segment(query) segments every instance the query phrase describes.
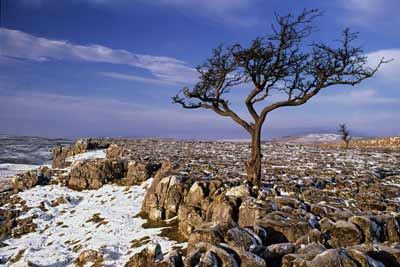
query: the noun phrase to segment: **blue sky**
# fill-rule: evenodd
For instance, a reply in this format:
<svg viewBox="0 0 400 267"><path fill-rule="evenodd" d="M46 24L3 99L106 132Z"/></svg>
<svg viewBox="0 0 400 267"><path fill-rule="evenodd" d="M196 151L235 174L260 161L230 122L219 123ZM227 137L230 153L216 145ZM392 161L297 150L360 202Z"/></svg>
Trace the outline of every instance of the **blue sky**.
<svg viewBox="0 0 400 267"><path fill-rule="evenodd" d="M348 26L354 31L360 31L358 43L362 45L372 64L381 57L394 58L393 62L384 66L375 78L355 87L341 87L329 88L301 107L280 109L270 114L264 128L264 138L311 132L334 132L339 123L347 123L354 134L370 136L381 135L400 135L400 18L397 13L400 9L400 2L396 0L333 0L329 1L281 0L90 0L2 0L0 40L0 133L62 137L103 136L197 138L215 139L246 138L246 134L238 125L209 111L195 110L185 110L171 103L171 97L184 86L191 86L198 77L193 68L202 63L210 54L211 49L221 43L230 44L238 42L246 45L257 36L269 33L274 14L298 13L305 8L318 8L326 13L316 21L320 30L313 35L313 40L329 42L340 37L341 30ZM241 99L248 89L240 88L242 93L231 96L236 112L247 117Z"/></svg>

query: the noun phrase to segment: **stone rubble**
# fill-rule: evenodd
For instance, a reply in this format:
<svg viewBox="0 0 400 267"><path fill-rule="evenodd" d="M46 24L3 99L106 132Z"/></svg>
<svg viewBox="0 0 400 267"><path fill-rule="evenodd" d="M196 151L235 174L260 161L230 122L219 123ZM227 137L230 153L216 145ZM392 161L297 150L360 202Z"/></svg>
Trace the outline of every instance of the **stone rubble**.
<svg viewBox="0 0 400 267"><path fill-rule="evenodd" d="M151 244L139 254L133 255L125 266L180 266L305 267L329 266L358 267L400 267L400 155L399 151L354 148L349 150L332 147L307 146L272 143L263 143L263 179L261 188L251 187L246 183L243 165L250 151L248 143L162 140L154 139L81 139L71 147L54 149L53 169L41 169L18 176L14 181L13 192L26 189L42 183L60 183L75 190L96 189L108 183L124 185L138 185L149 178L154 177L143 202L141 216L155 222L166 223L176 220L176 233L189 242L186 250L173 250L169 255L163 255L159 246ZM69 165L66 158L94 149L106 149L106 158L81 161ZM13 235L11 228L2 225L14 225L18 214L9 215L10 211L0 208L2 238Z"/></svg>

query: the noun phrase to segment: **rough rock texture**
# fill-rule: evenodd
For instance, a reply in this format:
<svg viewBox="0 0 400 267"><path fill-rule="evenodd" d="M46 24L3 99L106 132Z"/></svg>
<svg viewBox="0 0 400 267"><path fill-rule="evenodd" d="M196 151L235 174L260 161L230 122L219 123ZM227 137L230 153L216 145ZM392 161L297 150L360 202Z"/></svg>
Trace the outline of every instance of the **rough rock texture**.
<svg viewBox="0 0 400 267"><path fill-rule="evenodd" d="M160 167L161 164L157 163L149 162L143 162L129 161L127 167L127 169L126 178L122 179L119 183L122 185L140 185L140 184L148 179L153 176Z"/></svg>
<svg viewBox="0 0 400 267"><path fill-rule="evenodd" d="M124 160L120 160L116 161L112 160L101 160L98 159L86 161L78 162L71 167L71 171L67 177L66 185L71 188L76 190L93 189L97 189L107 183L112 183L118 181L127 176L127 162Z"/></svg>
<svg viewBox="0 0 400 267"><path fill-rule="evenodd" d="M88 138L90 139L80 139L76 141L73 145L69 146L57 146L53 148L53 159L52 168L64 168L70 166L71 163L65 160L69 157L86 152L91 150L100 149L105 149L109 147L110 142L106 139L94 139Z"/></svg>
<svg viewBox="0 0 400 267"><path fill-rule="evenodd" d="M175 176L171 176L161 179L155 178L146 195L142 207L142 213L146 215L152 220L159 220L170 219L178 215L178 209L182 202L184 197L187 193L189 188L184 182L179 182L179 178Z"/></svg>
<svg viewBox="0 0 400 267"><path fill-rule="evenodd" d="M103 255L99 252L95 250L86 250L81 252L75 262L75 265L78 267L90 266L93 267L99 267L103 266Z"/></svg>
<svg viewBox="0 0 400 267"><path fill-rule="evenodd" d="M332 237L333 237L330 243L333 247L346 247L354 245L361 244L363 241L363 234L358 228L355 224L352 223L347 221L343 221L339 220L333 225L332 230Z"/></svg>
<svg viewBox="0 0 400 267"><path fill-rule="evenodd" d="M154 177L143 202L141 214L145 217L161 223L165 220L177 222L179 234L189 241L184 266L218 266L315 267L319 266L378 267L400 266L400 169L400 154L392 151L378 151L355 149L344 150L333 148L264 143L263 150L268 152L263 158L264 169L262 187L250 188L243 180L243 163L249 152L248 145L239 143L205 142L166 140L107 140L81 140L70 148L58 151L56 163L63 166L66 157L95 148L104 148L111 144L107 150L107 159L88 160L74 163L68 170L51 171L48 175L26 174L17 179L14 187L20 191L42 183L49 177L51 183L57 175L61 183L78 190L98 188L107 183L126 185L140 184L150 177ZM126 266L182 266L182 253L177 250L163 256L155 244L132 257ZM32 228L32 218L21 221L17 220L19 214L10 206L0 210L1 221L0 229L3 236L22 234ZM14 199L7 194L7 204ZM60 199L50 205L57 205L64 200Z"/></svg>
<svg viewBox="0 0 400 267"><path fill-rule="evenodd" d="M37 185L43 185L48 184L49 181L51 177L51 170L47 167L41 167L35 170L26 172L21 174L17 174L12 180L13 186L14 191L22 191L26 189L31 188Z"/></svg>
<svg viewBox="0 0 400 267"><path fill-rule="evenodd" d="M11 237L15 238L34 231L37 226L33 221L36 217L31 216L19 218L23 213L29 210L24 201L17 197L12 197L9 201L5 207L0 207L0 241Z"/></svg>
<svg viewBox="0 0 400 267"><path fill-rule="evenodd" d="M182 254L177 251L171 251L168 255L163 256L160 245L156 243L151 243L139 253L132 256L129 260L125 265L125 267L142 267L146 266L151 267L183 267Z"/></svg>

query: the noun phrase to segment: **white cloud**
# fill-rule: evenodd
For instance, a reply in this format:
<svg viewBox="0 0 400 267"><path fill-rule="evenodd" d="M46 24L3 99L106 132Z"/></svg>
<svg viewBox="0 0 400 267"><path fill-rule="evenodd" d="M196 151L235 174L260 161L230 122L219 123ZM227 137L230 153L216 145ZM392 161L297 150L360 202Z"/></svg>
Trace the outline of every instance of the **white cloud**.
<svg viewBox="0 0 400 267"><path fill-rule="evenodd" d="M394 104L399 103L400 105L400 99L396 98L392 98L381 96L373 89L363 90L357 90L353 90L349 91L351 92L333 95L327 95L317 96L315 99L315 103L332 103L344 105L350 105L352 106L363 105L390 104Z"/></svg>
<svg viewBox="0 0 400 267"><path fill-rule="evenodd" d="M142 77L134 75L129 75L120 73L112 72L100 72L99 74L105 77L121 80L139 82L143 83L156 84L161 84L166 85L170 84L172 85L175 83L169 83L169 82L156 79Z"/></svg>
<svg viewBox="0 0 400 267"><path fill-rule="evenodd" d="M371 27L375 27L384 23L390 23L390 26L392 26L399 23L397 11L400 7L398 0L339 0L342 6L349 11L347 19L352 22L358 24L365 26Z"/></svg>
<svg viewBox="0 0 400 267"><path fill-rule="evenodd" d="M382 82L400 82L400 77L399 73L400 67L400 49L383 49L385 50L380 50L372 52L367 54L369 66L374 67L379 63L380 59L385 58L385 60L389 60L393 59L392 61L386 64L383 64L377 74L377 78L381 78Z"/></svg>
<svg viewBox="0 0 400 267"><path fill-rule="evenodd" d="M372 13L379 12L381 6L384 4L385 0L343 0L343 3L346 8L352 11L358 11L368 13Z"/></svg>
<svg viewBox="0 0 400 267"><path fill-rule="evenodd" d="M21 31L2 28L0 30L0 39L2 46L0 52L0 56L20 58L37 61L63 60L74 61L100 62L127 65L148 70L155 78L161 82L170 83L191 83L195 81L196 73L186 62L178 60L174 58L157 56L135 54L125 50L115 49L100 45L80 45L74 44L61 40L53 40L45 38L37 37Z"/></svg>

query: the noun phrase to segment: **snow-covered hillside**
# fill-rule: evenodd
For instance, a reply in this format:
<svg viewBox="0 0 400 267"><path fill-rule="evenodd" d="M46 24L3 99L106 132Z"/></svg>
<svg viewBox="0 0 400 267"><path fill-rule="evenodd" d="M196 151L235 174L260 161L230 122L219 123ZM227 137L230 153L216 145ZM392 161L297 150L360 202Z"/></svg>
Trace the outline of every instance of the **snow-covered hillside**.
<svg viewBox="0 0 400 267"><path fill-rule="evenodd" d="M163 251L168 252L176 242L160 236L161 228L150 228L146 229L142 226L146 221L135 216L140 210L145 193L145 188L152 180L148 180L143 186L124 187L112 185L107 185L97 190L89 190L78 192L59 185L38 186L18 194L19 197L26 201L26 205L33 208L19 218L28 217L32 215L38 215L34 221L38 227L34 232L24 235L20 238L6 240L7 247L0 248L0 257L8 258L20 252L21 258L11 266L25 266L28 261L40 266L74 266L74 260L83 249L94 249L100 251L104 256L104 266L123 266L132 255L140 251L146 243L151 241L158 242L161 246ZM142 245L135 247L132 243L138 240L144 240ZM54 206L55 201L61 204ZM42 202L45 207L39 208Z"/></svg>
<svg viewBox="0 0 400 267"><path fill-rule="evenodd" d="M36 186L19 193L12 198L19 199L21 204L17 204L20 210L24 210L17 220L34 217L33 221L37 226L35 230L18 238L11 238L3 241L3 247L0 246L0 265L11 258L12 266L26 266L32 263L36 266L75 266L75 260L82 251L92 249L101 252L104 258L103 266L124 266L131 256L140 251L150 242L159 243L164 253L171 250L173 246L186 246L186 243L179 244L160 235L163 228L144 228L143 225L147 220L135 216L140 212L146 190L150 185L153 179L149 179L140 186L128 186L106 185L97 190L75 191L64 186L56 185ZM92 150L66 159L73 164L78 161L82 161L106 158L105 150ZM14 169L14 173L24 171L15 169L19 164L9 164L8 169ZM34 169L37 165L27 165L25 170ZM6 208L11 204L7 204L2 208Z"/></svg>

